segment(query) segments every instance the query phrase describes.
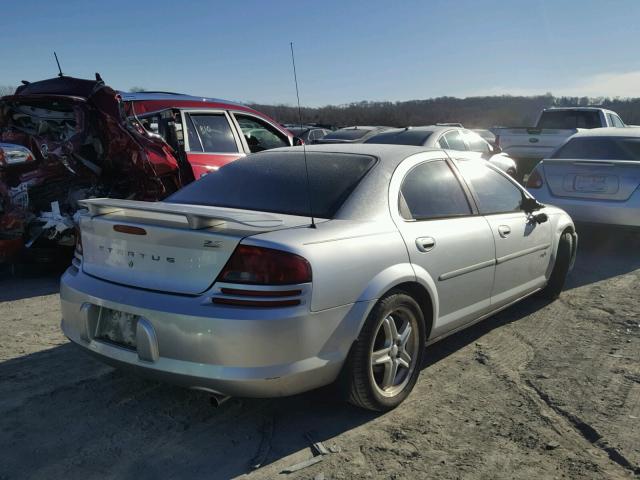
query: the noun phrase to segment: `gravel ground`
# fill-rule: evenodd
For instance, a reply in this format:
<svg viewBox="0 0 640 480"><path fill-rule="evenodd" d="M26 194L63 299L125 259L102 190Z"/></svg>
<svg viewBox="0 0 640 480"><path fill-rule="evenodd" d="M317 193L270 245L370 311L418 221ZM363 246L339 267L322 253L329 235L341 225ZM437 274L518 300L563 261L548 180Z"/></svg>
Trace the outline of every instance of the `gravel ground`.
<svg viewBox="0 0 640 480"><path fill-rule="evenodd" d="M72 345L60 333L56 273L12 276L4 272L0 285L0 479L35 478L245 478L346 479L354 478L521 479L544 478L640 478L640 235L619 233L607 237L583 230L576 267L560 300L548 304L534 297L429 348L421 377L411 397L395 411L382 415L365 412L336 401L329 388L286 399L270 400L232 399L215 409L205 394L145 380L100 364ZM285 468L313 457L310 438L333 450L314 465L290 474L281 473Z"/></svg>

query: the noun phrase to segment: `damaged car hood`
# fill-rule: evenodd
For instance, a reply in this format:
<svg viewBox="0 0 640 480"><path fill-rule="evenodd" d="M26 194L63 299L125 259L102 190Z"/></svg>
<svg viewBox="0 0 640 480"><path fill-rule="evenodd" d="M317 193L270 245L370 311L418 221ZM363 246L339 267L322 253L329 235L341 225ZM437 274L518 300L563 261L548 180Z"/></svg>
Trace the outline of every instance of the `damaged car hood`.
<svg viewBox="0 0 640 480"><path fill-rule="evenodd" d="M97 74L95 81L64 76L21 85L14 94L0 98L0 143L8 147L24 147L32 153L31 161L11 163L0 161L0 252L4 246L1 242L21 238L28 247L41 238L56 244L74 244L73 217L79 207L78 200L97 196L143 200L160 200L181 187L177 159L167 144L135 128L124 115L120 94L106 85Z"/></svg>

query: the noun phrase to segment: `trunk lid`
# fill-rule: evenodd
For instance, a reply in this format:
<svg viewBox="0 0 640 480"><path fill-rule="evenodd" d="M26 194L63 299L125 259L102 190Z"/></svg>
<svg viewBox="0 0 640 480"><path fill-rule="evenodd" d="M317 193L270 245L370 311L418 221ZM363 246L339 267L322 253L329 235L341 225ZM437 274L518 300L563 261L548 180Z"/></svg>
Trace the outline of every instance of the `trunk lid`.
<svg viewBox="0 0 640 480"><path fill-rule="evenodd" d="M244 237L273 230L309 224L309 218L222 208L191 205L107 199L91 199L82 201L83 205L89 208L89 214L83 216L80 222L83 250L83 271L93 276L117 283L148 289L181 294L196 295L205 291L211 286L239 243Z"/></svg>
<svg viewBox="0 0 640 480"><path fill-rule="evenodd" d="M568 159L545 159L542 163L545 178L553 195L561 197L565 197L619 201L626 201L640 185L640 162L624 160L590 160Z"/></svg>

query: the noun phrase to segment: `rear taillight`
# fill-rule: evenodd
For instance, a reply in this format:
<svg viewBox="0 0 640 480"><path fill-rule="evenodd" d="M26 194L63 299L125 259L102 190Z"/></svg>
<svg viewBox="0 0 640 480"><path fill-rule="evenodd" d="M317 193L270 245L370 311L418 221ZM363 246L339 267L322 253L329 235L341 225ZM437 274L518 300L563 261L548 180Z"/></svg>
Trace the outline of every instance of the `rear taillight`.
<svg viewBox="0 0 640 480"><path fill-rule="evenodd" d="M268 248L240 245L236 249L219 275L216 281L228 283L260 285L282 285L299 284L311 282L312 276L311 267L308 261L299 255L283 251Z"/></svg>
<svg viewBox="0 0 640 480"><path fill-rule="evenodd" d="M538 169L534 169L529 176L526 183L526 187L529 188L538 189L542 187L544 183L543 180L542 176L539 171Z"/></svg>

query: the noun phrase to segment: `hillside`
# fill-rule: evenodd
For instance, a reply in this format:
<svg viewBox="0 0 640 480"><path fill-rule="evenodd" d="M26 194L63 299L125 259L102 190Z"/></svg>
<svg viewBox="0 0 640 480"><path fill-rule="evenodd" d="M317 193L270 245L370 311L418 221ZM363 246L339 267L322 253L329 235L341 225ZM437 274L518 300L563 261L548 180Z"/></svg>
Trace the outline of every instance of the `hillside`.
<svg viewBox="0 0 640 480"><path fill-rule="evenodd" d="M623 99L617 98L559 97L549 94L538 96L493 96L460 98L446 97L398 102L370 102L366 101L342 105L330 105L316 108L302 107L302 122L313 122L337 125L383 125L394 126L425 125L443 122L460 122L470 128L486 128L494 126L532 126L541 108L556 106L602 106L618 112L627 124L640 124L640 98ZM282 123L298 123L298 112L296 107L288 105L269 105L252 103L251 106L271 116Z"/></svg>

